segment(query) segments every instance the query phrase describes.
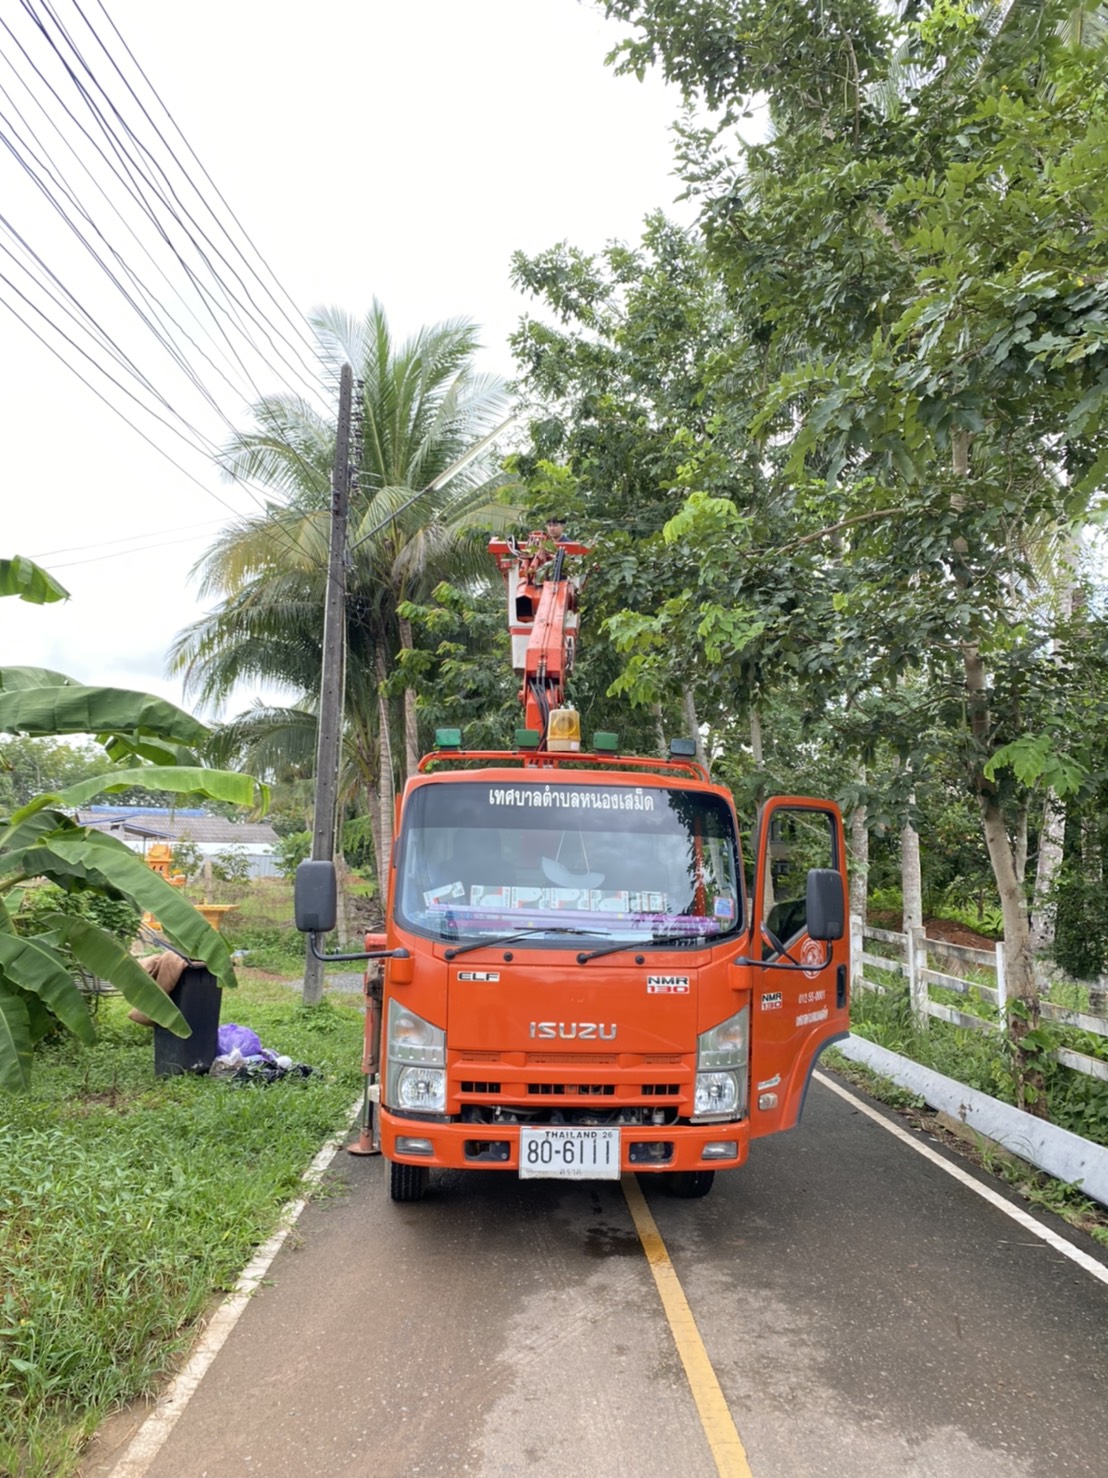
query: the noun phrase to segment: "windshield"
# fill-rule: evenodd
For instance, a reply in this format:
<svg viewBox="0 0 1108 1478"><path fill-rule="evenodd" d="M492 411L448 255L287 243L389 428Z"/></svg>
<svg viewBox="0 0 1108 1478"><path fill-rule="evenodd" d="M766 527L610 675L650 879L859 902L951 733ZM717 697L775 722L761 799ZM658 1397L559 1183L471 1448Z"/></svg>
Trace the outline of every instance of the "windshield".
<svg viewBox="0 0 1108 1478"><path fill-rule="evenodd" d="M651 944L705 942L737 931L743 918L734 830L730 810L718 796L680 789L558 780L538 783L453 782L421 786L409 799L399 848L396 911L400 924L426 936L452 942L511 937L522 946L580 948L585 933L590 947L610 942Z"/></svg>

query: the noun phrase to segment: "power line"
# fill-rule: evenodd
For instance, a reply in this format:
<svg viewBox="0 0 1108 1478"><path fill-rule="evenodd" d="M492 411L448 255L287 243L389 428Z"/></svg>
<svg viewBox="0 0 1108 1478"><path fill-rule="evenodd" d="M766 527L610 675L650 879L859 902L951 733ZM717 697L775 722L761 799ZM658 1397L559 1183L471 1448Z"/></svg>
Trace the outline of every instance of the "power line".
<svg viewBox="0 0 1108 1478"><path fill-rule="evenodd" d="M287 312L279 307L276 298L255 269L250 266L245 255L234 243L229 233L223 228L228 240L241 257L248 270L252 272L259 284L269 295L274 304L284 316L285 320L302 332L303 328L303 319L302 315L290 296L281 285L275 274L252 240L231 208L211 176L197 156L183 133L127 44L108 14L102 0L98 0L99 8L131 61L156 100L175 131L199 168L204 178L214 191L220 202L230 215L232 220L241 233L253 252L258 258L283 297L293 310L294 317L290 318ZM144 115L151 123L159 137L166 146L171 156L183 174L188 178L187 170L182 166L175 153L156 126L128 83L123 79L136 102L142 110ZM312 379L312 367L301 358L301 363L307 371L309 378L308 383L315 387ZM101 45L122 79L123 74L100 41ZM197 191L198 196L203 200L203 192ZM217 217L211 212L214 220L219 224ZM294 350L296 346L290 345ZM78 0L74 0L75 6Z"/></svg>
<svg viewBox="0 0 1108 1478"><path fill-rule="evenodd" d="M146 217L196 291L199 299L210 315L214 325L256 396L260 395L215 308L209 287L175 246L166 224L151 204L151 196L167 208L170 221L180 227L188 243L196 252L218 287L224 288L200 248L169 203L159 185L112 128L109 120L49 34L45 23L34 14L30 0L22 0L23 7L92 118L118 163L114 165L110 157L46 79L41 69L31 62L37 76L44 82L70 119L123 187L124 191ZM77 51L78 60L102 96L106 95ZM127 128L118 110L108 101L110 112ZM226 307L234 308L233 296L223 290ZM47 6L47 10L64 37L65 32ZM20 46L21 53L31 61L25 48Z"/></svg>
<svg viewBox="0 0 1108 1478"><path fill-rule="evenodd" d="M221 520L211 519L197 523L176 526L162 530L147 530L110 540L100 541L33 553L29 557L37 562L58 555L93 549L102 549L137 539L147 539L210 527L214 524L219 524Z"/></svg>
<svg viewBox="0 0 1108 1478"><path fill-rule="evenodd" d="M156 542L131 548L119 550L109 553L91 556L86 559L68 560L51 564L51 571L76 567L93 563L100 563L130 555L148 552L196 542L192 538L171 540L160 540ZM32 558L41 559L45 556L33 556Z"/></svg>
<svg viewBox="0 0 1108 1478"><path fill-rule="evenodd" d="M23 0L23 9L30 18L38 35L46 41L55 60L64 68L67 79L78 91L108 140L117 159L121 161L122 169L106 153L76 116L56 88L50 82L6 21L0 22L27 63L30 71L43 85L58 104L61 111L74 124L79 134L95 152L95 156L108 168L111 174L124 188L125 195L154 226L163 244L170 247L191 286L195 288L199 299L211 313L215 299L177 249L173 248L167 231L158 219L154 209L144 193L144 187L153 189L154 199L166 203L165 193L157 189L148 171L140 168L133 155L124 148L111 128L110 117L122 120L120 110L109 103L108 113L98 107L61 53L60 48L48 34L45 21L34 13L29 0ZM60 192L72 209L77 210L96 232L99 238L106 241L104 234L95 224L89 211L79 203L77 193L64 178L45 166L43 146L13 102L16 113L32 136L41 152L38 156L6 118L13 137L3 139L11 154L31 177L93 259L108 276L116 290L123 293L131 308L189 378L211 407L219 413L229 428L233 429L231 421L219 408L219 402L207 389L201 377L193 371L188 359L165 326L164 319L143 311L132 295L127 293L120 280L77 225L59 198ZM15 233L23 250L28 252L32 265L23 264L23 269L58 307L66 306L71 314L75 311L70 304L77 302L76 295L68 290L57 273L52 272L19 234ZM106 199L129 235L138 243L149 260L154 260L135 232L89 171L87 165L74 150L72 142L61 133L57 121L57 110L51 109L47 116L53 127L100 193ZM159 396L150 378L142 372L100 325L95 325L94 331L99 333L117 361L135 375L148 393ZM156 301L155 296L142 282L138 274L128 267L121 252L109 247L114 259L122 264L122 269L141 294L145 303L150 306ZM187 429L207 454L218 457L218 451L212 442L186 421ZM235 308L235 295L214 271L212 276L218 287L225 307ZM47 6L47 11L73 50L79 52L55 13ZM212 268L212 262L199 248L195 238L190 235L190 239L208 269ZM72 342L62 330L44 313L46 319L65 341ZM245 370L241 354L231 346L239 369ZM261 398L253 377L248 375L249 387ZM162 402L171 413L176 414L167 397L161 396ZM258 351L254 340L247 333L246 340L253 351ZM313 380L311 384L311 398L318 394L318 384ZM92 365L100 366L95 356L86 355ZM303 338L303 319L295 327ZM199 350L209 365L213 364L212 358ZM21 293L23 301L32 306L26 293ZM170 211L171 218L181 224L179 216ZM221 320L218 330L228 337ZM122 77L121 69L112 61L115 71ZM216 369L226 383L231 385L222 371ZM96 37L99 46L107 53L102 41ZM101 94L106 95L98 83L94 83ZM124 123L131 137L135 137L133 131ZM82 60L85 70L91 76L91 71ZM186 338L195 345L195 341L186 333ZM34 274L36 267L40 275L37 279ZM87 25L87 18L78 10ZM170 320L180 329L175 319ZM153 157L148 148L146 154ZM258 501L251 491L250 496ZM127 83L133 97L134 92Z"/></svg>

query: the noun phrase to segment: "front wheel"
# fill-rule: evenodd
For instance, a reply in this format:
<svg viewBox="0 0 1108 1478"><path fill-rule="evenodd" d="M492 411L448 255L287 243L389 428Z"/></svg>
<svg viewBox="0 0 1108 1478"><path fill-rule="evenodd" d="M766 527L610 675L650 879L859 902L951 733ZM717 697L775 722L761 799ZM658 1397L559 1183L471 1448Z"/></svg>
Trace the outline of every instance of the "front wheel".
<svg viewBox="0 0 1108 1478"><path fill-rule="evenodd" d="M705 1197L710 1191L714 1182L715 1171L681 1171L670 1173L669 1183L671 1194L681 1199L695 1199Z"/></svg>
<svg viewBox="0 0 1108 1478"><path fill-rule="evenodd" d="M429 1180L429 1171L427 1167L396 1162L390 1162L390 1197L393 1202L405 1203L416 1202L422 1199Z"/></svg>

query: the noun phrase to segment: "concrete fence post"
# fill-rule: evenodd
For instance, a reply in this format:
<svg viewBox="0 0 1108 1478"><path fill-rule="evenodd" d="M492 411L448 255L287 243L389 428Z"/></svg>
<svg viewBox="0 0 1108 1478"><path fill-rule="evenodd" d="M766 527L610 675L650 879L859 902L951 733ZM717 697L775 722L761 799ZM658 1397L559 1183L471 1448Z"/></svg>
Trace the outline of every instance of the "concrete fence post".
<svg viewBox="0 0 1108 1478"><path fill-rule="evenodd" d="M1002 941L998 941L995 947L995 961L996 983L999 1028L1006 1035L1008 1027L1008 1005L1004 945Z"/></svg>
<svg viewBox="0 0 1108 1478"><path fill-rule="evenodd" d="M860 989L864 973L864 969L862 957L864 946L864 926L862 918L858 915L852 914L850 918L851 978L851 987L852 993Z"/></svg>
<svg viewBox="0 0 1108 1478"><path fill-rule="evenodd" d="M921 973L927 964L926 939L923 927L915 925L906 931L906 954L909 994L913 1015L918 1026L924 1030L929 1024L928 1002L928 986Z"/></svg>

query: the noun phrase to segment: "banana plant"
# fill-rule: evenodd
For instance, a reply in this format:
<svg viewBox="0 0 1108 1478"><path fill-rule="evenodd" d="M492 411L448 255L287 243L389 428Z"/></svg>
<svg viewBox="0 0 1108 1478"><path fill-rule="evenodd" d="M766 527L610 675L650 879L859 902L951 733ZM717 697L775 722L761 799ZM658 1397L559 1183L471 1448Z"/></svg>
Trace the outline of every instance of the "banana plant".
<svg viewBox="0 0 1108 1478"><path fill-rule="evenodd" d="M35 737L93 733L106 750L106 772L60 791L39 796L0 821L0 1086L17 1092L30 1086L33 1045L60 1023L85 1043L94 1040L94 1025L84 997L74 980L72 960L118 988L127 1000L160 1025L184 1037L189 1029L179 1011L117 938L91 920L59 912L39 917L34 936L18 933L14 922L26 888L43 879L69 892L94 892L156 914L169 941L190 958L204 962L224 987L236 984L226 942L181 895L119 840L79 824L71 812L97 795L144 784L150 788L265 808L269 792L247 775L207 769L197 763L193 748L206 740L208 728L183 710L149 694L80 684L62 674L39 667L0 668L0 732ZM0 592L40 603L66 595L52 578L28 560L0 560Z"/></svg>

